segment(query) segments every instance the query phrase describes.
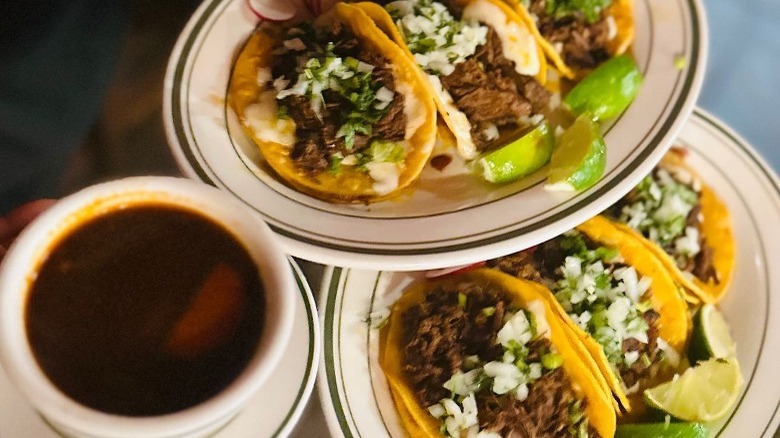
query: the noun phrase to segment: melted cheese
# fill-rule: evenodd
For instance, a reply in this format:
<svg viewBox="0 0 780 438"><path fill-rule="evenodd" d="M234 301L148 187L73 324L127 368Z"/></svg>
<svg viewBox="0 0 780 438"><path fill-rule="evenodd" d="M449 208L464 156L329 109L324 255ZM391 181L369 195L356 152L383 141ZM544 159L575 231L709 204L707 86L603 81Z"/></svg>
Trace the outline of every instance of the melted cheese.
<svg viewBox="0 0 780 438"><path fill-rule="evenodd" d="M396 91L404 97L404 113L406 118L405 139L409 140L425 121L426 117L425 110L418 97L411 86L405 82L398 82L396 86Z"/></svg>
<svg viewBox="0 0 780 438"><path fill-rule="evenodd" d="M370 176L375 182L373 183L372 188L377 194L382 195L389 193L398 188L400 173L399 167L396 163L386 162L371 162L366 164Z"/></svg>
<svg viewBox="0 0 780 438"><path fill-rule="evenodd" d="M257 140L262 142L275 143L288 147L292 147L295 142L295 133L296 125L292 119L281 119L277 117L276 91L266 91L261 93L257 103L247 106L244 113L245 123L253 132Z"/></svg>
<svg viewBox="0 0 780 438"><path fill-rule="evenodd" d="M429 75L429 80L440 101L446 112L451 123L449 126L456 140L456 144L459 152L466 159L471 159L477 156L477 150L471 135L471 125L466 115L456 107L450 94L444 89L438 76L433 75Z"/></svg>
<svg viewBox="0 0 780 438"><path fill-rule="evenodd" d="M508 18L499 7L485 0L477 0L470 3L463 11L463 18L468 21L477 21L489 25L495 30L501 41L504 54L506 58L514 62L516 71L522 75L535 76L540 72L540 62L535 39L529 30Z"/></svg>

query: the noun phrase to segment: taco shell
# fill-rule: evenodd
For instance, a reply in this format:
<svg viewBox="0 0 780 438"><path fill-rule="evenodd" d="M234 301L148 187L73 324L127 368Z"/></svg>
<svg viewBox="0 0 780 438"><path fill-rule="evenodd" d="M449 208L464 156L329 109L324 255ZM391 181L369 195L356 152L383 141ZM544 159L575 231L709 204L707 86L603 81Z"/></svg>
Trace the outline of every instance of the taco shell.
<svg viewBox="0 0 780 438"><path fill-rule="evenodd" d="M658 325L659 337L665 340L678 354L683 355L690 330L690 318L685 301L681 297L671 276L665 267L654 257L648 255L647 248L638 240L616 228L611 221L601 216L596 216L575 228L599 244L617 249L626 264L635 268L638 274L652 279L652 307L659 314ZM607 381L612 392L626 411L631 411L631 404L622 386L620 379L613 370L601 346L574 322L569 317L549 290L546 296L553 310L560 315L596 362Z"/></svg>
<svg viewBox="0 0 780 438"><path fill-rule="evenodd" d="M657 257L670 273L675 281L684 288L684 295L687 301L695 305L700 302L715 304L723 297L728 288L733 274L736 257L736 247L730 215L727 208L710 187L705 184L693 169L684 162L684 156L673 149L662 158L660 166L668 168L681 168L701 183L701 212L703 219L701 225L701 232L713 250L713 265L720 281L704 281L681 271L672 257L664 251L662 247L647 239L639 232L622 223L614 222L615 226L624 232L630 234L644 245Z"/></svg>
<svg viewBox="0 0 780 438"><path fill-rule="evenodd" d="M366 171L343 165L339 173L324 171L313 175L298 167L291 157L292 147L289 141L283 142L279 138L294 139L295 130L294 121L277 119L275 97L268 98L268 91L257 80L259 68L269 68L272 64L274 48L280 46L283 33L281 28L258 28L249 38L237 57L228 88L228 104L235 112L245 132L259 148L265 161L279 177L297 190L326 201L348 203L378 201L395 195L413 182L420 174L431 154L436 137L436 108L430 99L427 84L416 65L375 25L361 9L340 2L327 14L319 18L313 25L317 26L335 20L341 22L362 44L379 53L392 65L397 91L405 96L404 109L407 121L406 132L407 154L401 166L397 188L388 193L378 192L374 186L375 182ZM262 116L272 127L270 134L261 136L252 128L246 110L263 99L270 102L271 108L263 112Z"/></svg>
<svg viewBox="0 0 780 438"><path fill-rule="evenodd" d="M550 331L550 341L564 359L562 366L578 395L587 400L586 414L589 422L603 437L612 437L615 431L616 415L607 384L594 361L590 359L583 345L570 336L566 325L544 298L545 288L535 283L519 279L492 269L482 268L473 271L432 280L422 280L412 284L394 304L387 324L383 327L380 337L380 364L387 378L400 419L409 435L415 437L440 437L440 422L435 418L417 401L414 393L403 372L404 341L403 336L403 316L407 310L424 301L427 292L439 284L468 280L489 284L506 293L518 307L526 308L529 303L537 301L543 304Z"/></svg>
<svg viewBox="0 0 780 438"><path fill-rule="evenodd" d="M607 50L613 58L627 52L635 38L635 24L633 16L633 0L614 0L607 10L607 15L612 16L616 29L616 36L607 43ZM558 73L570 79L582 79L588 72L567 65L559 53L550 42L543 37L539 31L532 16L519 0L503 0L516 11L523 21L533 25L534 34L539 40L539 44Z"/></svg>

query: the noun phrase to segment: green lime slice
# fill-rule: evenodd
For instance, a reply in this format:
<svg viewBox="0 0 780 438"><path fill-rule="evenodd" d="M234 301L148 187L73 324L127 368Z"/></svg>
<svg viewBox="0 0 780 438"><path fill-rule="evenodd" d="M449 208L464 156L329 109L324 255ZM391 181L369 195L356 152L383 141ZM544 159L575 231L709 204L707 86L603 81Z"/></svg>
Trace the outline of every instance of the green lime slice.
<svg viewBox="0 0 780 438"><path fill-rule="evenodd" d="M477 167L487 181L495 183L506 183L527 175L539 169L549 162L554 145L554 139L549 126L546 122L539 125L518 139L500 148L489 153L477 161Z"/></svg>
<svg viewBox="0 0 780 438"><path fill-rule="evenodd" d="M690 345L688 351L688 356L690 363L695 364L697 361L706 360L710 358L723 358L731 356L735 354L735 344L730 336L728 326L723 316L713 304L705 304L698 310L693 319L693 328Z"/></svg>
<svg viewBox="0 0 780 438"><path fill-rule="evenodd" d="M686 421L713 421L725 415L733 405L737 398L743 380L738 362L734 356L726 359L712 358L686 370L682 375L675 379L644 391L644 400L649 406L662 411L676 418Z"/></svg>
<svg viewBox="0 0 780 438"><path fill-rule="evenodd" d="M709 431L702 423L647 423L645 424L629 424L617 426L614 437L620 438L709 438Z"/></svg>
<svg viewBox="0 0 780 438"><path fill-rule="evenodd" d="M624 111L636 96L643 82L643 78L632 58L627 55L621 55L610 59L591 72L570 91L563 100L575 114L589 113L597 120L609 119Z"/></svg>
<svg viewBox="0 0 780 438"><path fill-rule="evenodd" d="M606 146L600 133L598 125L587 115L580 115L571 126L562 133L552 154L547 184L545 188L549 190L579 191L588 188L597 182L603 174L606 164Z"/></svg>

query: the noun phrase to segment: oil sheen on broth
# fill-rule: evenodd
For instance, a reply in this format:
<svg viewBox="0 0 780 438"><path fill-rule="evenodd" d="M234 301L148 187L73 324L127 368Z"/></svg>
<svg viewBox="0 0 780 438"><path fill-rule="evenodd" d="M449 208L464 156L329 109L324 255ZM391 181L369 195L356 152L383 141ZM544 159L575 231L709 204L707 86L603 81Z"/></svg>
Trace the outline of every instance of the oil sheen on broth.
<svg viewBox="0 0 780 438"><path fill-rule="evenodd" d="M247 251L230 232L199 214L171 205L149 203L113 211L88 220L57 242L39 268L37 278L32 282L26 310L26 324L31 348L42 370L60 390L79 403L104 412L129 416L152 416L176 412L203 402L227 387L243 370L255 352L264 322L264 295L258 271Z"/></svg>

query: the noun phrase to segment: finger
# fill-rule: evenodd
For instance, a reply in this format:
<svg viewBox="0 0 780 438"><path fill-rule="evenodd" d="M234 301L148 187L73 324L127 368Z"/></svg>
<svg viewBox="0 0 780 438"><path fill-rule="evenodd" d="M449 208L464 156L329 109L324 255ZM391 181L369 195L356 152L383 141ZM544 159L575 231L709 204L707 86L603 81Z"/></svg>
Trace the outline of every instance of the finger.
<svg viewBox="0 0 780 438"><path fill-rule="evenodd" d="M6 246L31 222L38 216L53 205L57 201L53 199L42 199L27 203L13 210L4 218L0 218L0 245Z"/></svg>

